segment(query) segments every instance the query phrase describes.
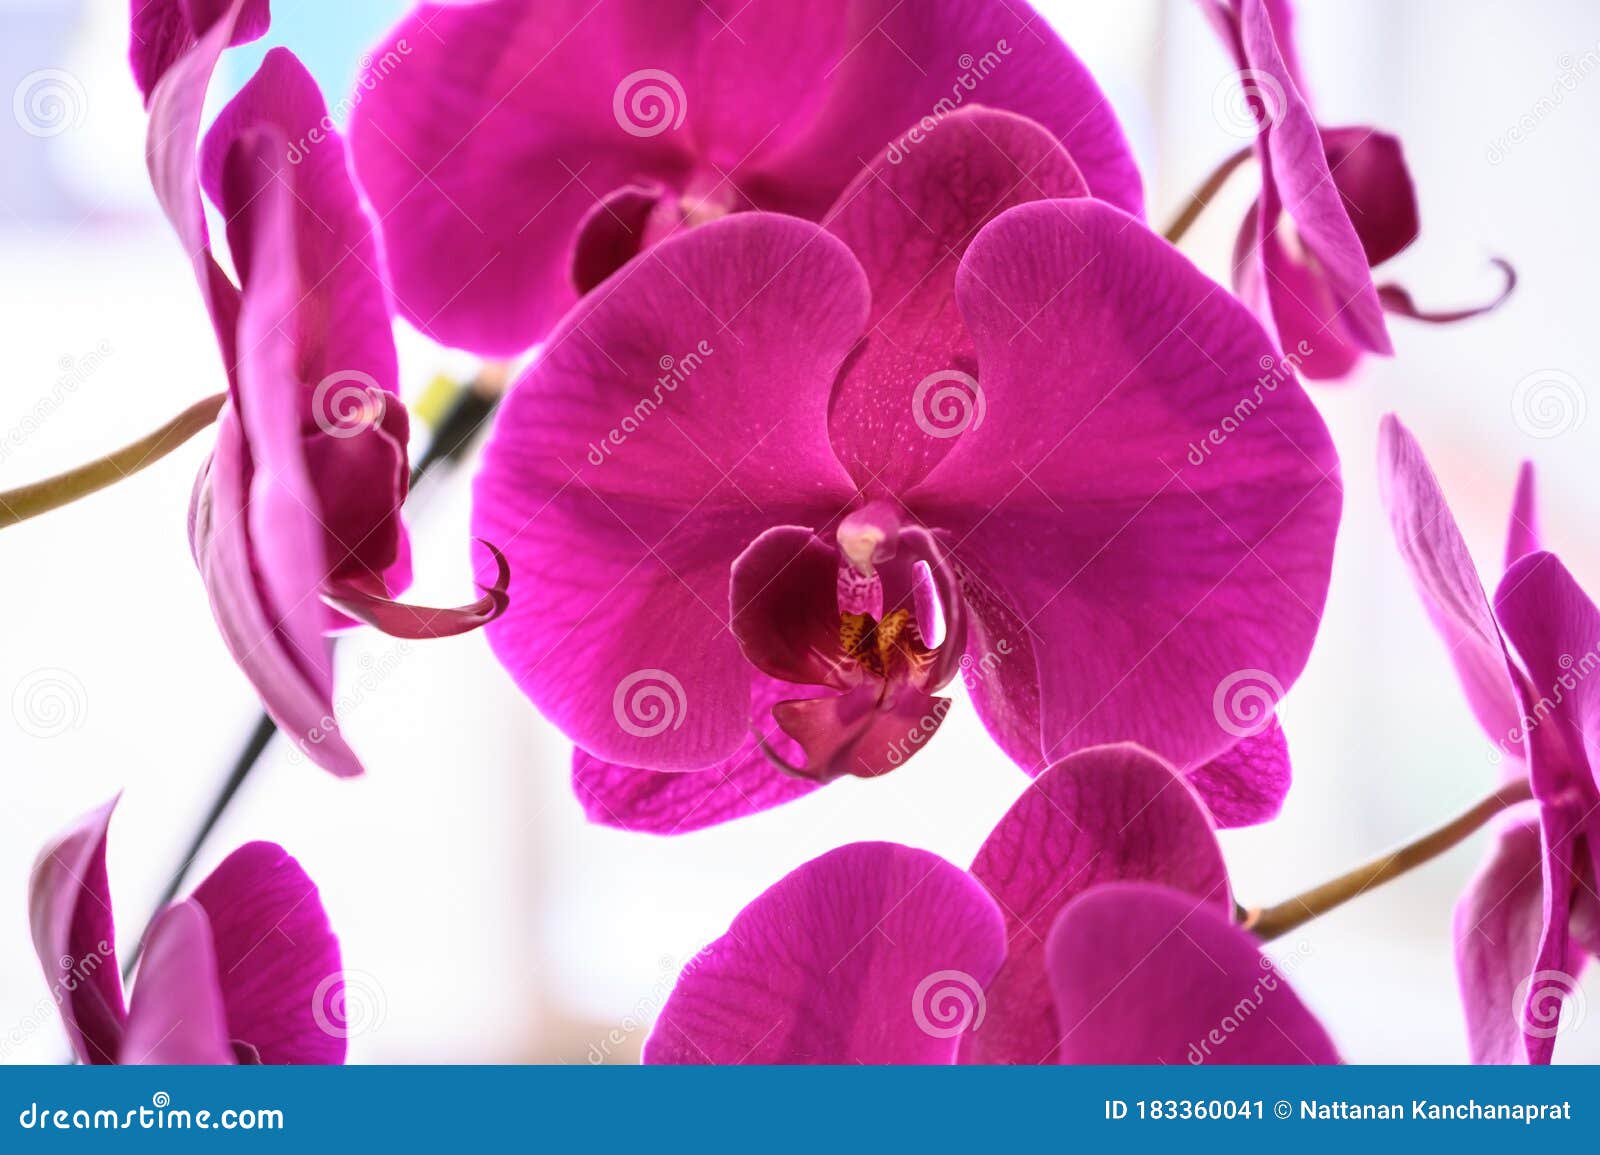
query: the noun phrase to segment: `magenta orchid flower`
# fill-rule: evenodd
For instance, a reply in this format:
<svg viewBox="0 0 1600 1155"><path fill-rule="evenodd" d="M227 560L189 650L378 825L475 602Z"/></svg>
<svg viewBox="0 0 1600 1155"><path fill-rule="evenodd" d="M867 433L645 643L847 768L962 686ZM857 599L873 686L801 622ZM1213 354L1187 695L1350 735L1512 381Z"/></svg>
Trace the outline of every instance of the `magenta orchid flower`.
<svg viewBox="0 0 1600 1155"><path fill-rule="evenodd" d="M1274 814L1290 775L1272 707L1303 666L1323 604L1340 501L1336 458L1319 417L1246 310L1130 216L1088 196L1074 162L1041 126L1008 113L970 108L939 123L900 164L886 151L846 191L822 227L777 213L741 214L665 239L579 302L503 405L476 485L474 534L504 543L528 589L488 631L494 651L531 700L578 745L574 783L592 819L627 828L674 833L772 806L844 774L872 778L903 764L937 732L950 700L939 693L960 675L995 740L1030 774L1081 747L1135 739L1184 767L1231 824Z"/></svg>
<svg viewBox="0 0 1600 1155"><path fill-rule="evenodd" d="M1515 283L1510 265L1496 261L1508 279L1502 293L1486 306L1441 312L1422 311L1400 285L1374 285L1371 269L1399 254L1417 238L1420 224L1414 187L1398 138L1368 126L1326 127L1315 121L1294 40L1290 0L1201 0L1239 67L1244 97L1260 127L1254 145L1262 176L1262 192L1238 236L1234 257L1235 288L1278 336L1281 349L1295 357L1304 376L1332 380L1349 374L1364 353L1393 354L1384 312L1425 321L1450 322L1486 313L1504 301Z"/></svg>
<svg viewBox="0 0 1600 1155"><path fill-rule="evenodd" d="M1323 1028L1246 931L1234 924L1229 882L1206 808L1177 770L1140 748L1124 745L1083 750L1041 774L997 825L967 872L928 852L890 843L851 844L802 865L747 906L723 936L698 953L683 971L644 1048L646 1063L1335 1063L1339 1056Z"/></svg>
<svg viewBox="0 0 1600 1155"><path fill-rule="evenodd" d="M233 852L186 898L161 910L148 928L131 998L124 1000L106 865L107 833L116 799L81 817L40 852L29 883L29 910L33 941L77 1058L85 1064L337 1064L345 1061L345 1029L337 1014L343 973L338 941L330 927L316 887L293 857L273 843L253 842Z"/></svg>
<svg viewBox="0 0 1600 1155"><path fill-rule="evenodd" d="M198 158L194 142L207 82L222 47L265 30L266 4L183 4L135 3L133 63L151 111L149 163L157 193L194 261L228 371L229 400L219 419L216 446L197 483L190 521L192 547L225 641L277 724L317 763L340 775L359 774L361 765L344 740L335 717L330 633L360 620L407 639L444 636L480 627L504 607L507 575L503 568L478 602L458 609L425 609L392 600L410 583L410 554L400 510L408 488L408 416L396 393L398 371L378 241L349 174L343 142L329 127L323 98L301 64L287 50L275 49L214 125ZM224 216L238 287L223 273L212 254L200 198L201 186Z"/></svg>
<svg viewBox="0 0 1600 1155"><path fill-rule="evenodd" d="M1596 814L1600 801L1594 770L1600 753L1600 699L1589 677L1600 665L1600 614L1554 555L1540 551L1531 467L1525 465L1519 479L1505 554L1506 572L1490 604L1442 491L1410 433L1391 416L1382 427L1380 478L1397 540L1431 619L1445 641L1473 712L1505 761L1509 778L1529 781L1534 801L1509 811L1500 828L1493 855L1459 902L1455 919L1456 955L1473 1062L1549 1062L1564 1000L1589 956L1600 949L1600 900L1596 900ZM1509 639L1521 663L1512 659L1505 640Z"/></svg>
<svg viewBox="0 0 1600 1155"><path fill-rule="evenodd" d="M352 144L360 178L386 228L396 299L403 316L441 342L492 355L509 355L539 342L574 301L639 252L682 228L752 207L820 219L864 165L894 142L897 156L914 153L928 129L974 102L1028 116L1068 147L1092 193L1136 215L1143 210L1139 175L1110 105L1088 72L1038 15L1019 0L938 0L909 6L889 0L827 0L799 5L780 0L493 0L473 5L420 4L373 53L352 122Z"/></svg>

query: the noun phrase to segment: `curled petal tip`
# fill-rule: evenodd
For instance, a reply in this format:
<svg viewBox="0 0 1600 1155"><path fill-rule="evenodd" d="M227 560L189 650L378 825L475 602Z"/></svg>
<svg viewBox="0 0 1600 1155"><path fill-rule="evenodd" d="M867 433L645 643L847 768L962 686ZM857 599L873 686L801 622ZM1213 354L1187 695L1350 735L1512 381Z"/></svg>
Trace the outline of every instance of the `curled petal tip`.
<svg viewBox="0 0 1600 1155"><path fill-rule="evenodd" d="M1505 282L1500 292L1491 300L1485 304L1451 310L1431 311L1418 308L1408 290L1397 284L1387 284L1378 287L1378 296L1386 312L1414 320L1438 324L1451 323L1473 318L1495 310L1509 298L1518 283L1518 277L1513 264L1496 256L1490 262L1503 273Z"/></svg>
<svg viewBox="0 0 1600 1155"><path fill-rule="evenodd" d="M346 584L325 588L322 593L323 600L332 607L393 637L414 640L422 640L454 636L480 628L501 615L509 605L510 566L504 554L494 545L481 539L475 539L491 552L498 570L491 586L478 583L484 594L477 600L461 607L441 608L413 606Z"/></svg>

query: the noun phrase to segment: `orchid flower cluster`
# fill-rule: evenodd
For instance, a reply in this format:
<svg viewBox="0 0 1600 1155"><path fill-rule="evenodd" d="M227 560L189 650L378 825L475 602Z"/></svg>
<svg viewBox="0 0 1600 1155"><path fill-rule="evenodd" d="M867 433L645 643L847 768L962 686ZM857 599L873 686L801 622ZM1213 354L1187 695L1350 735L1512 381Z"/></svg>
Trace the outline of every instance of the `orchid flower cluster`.
<svg viewBox="0 0 1600 1155"><path fill-rule="evenodd" d="M1335 1042L1262 949L1272 937L1398 871L1396 855L1334 881L1319 898L1253 911L1235 902L1216 831L1274 819L1293 778L1277 703L1304 670L1323 613L1343 498L1338 455L1302 378L1336 382L1392 348L1387 318L1450 323L1489 311L1484 305L1430 312L1373 271L1418 238L1418 204L1399 140L1370 126L1325 126L1310 105L1288 0L1203 0L1256 132L1165 235L1147 223L1140 171L1107 96L1068 46L1019 0L617 0L420 4L374 50L345 136L300 60L277 47L202 135L202 106L222 53L268 31L268 0L132 0L130 63L149 115L149 173L214 329L225 389L190 424L216 429L187 517L195 561L221 635L278 730L333 775L363 773L335 711L334 637L361 624L413 640L479 630L522 693L573 743L572 789L591 822L652 835L681 834L776 807L839 780L892 774L937 740L959 679L996 748L1022 771L1017 799L968 868L893 842L848 844L803 865L753 900L683 971L644 1050L649 1063L1339 1062ZM1599 946L1600 687L1564 677L1600 632L1600 613L1537 536L1531 466L1517 485L1503 579L1488 597L1420 447L1392 416L1380 429L1380 476L1397 543L1477 717L1504 753L1502 786L1451 837L1500 817L1494 852L1456 910L1459 973L1474 1060L1549 1062L1562 985ZM110 802L47 844L30 882L32 934L79 1060L94 1063L340 1063L339 945L306 872L275 844L246 845L147 927L130 999L119 976L105 860ZM498 408L474 481L471 565L482 595L455 609L407 605L410 426L391 329L399 317L442 345L522 367ZM1216 186L1247 165L1260 175L1224 288L1175 247Z"/></svg>

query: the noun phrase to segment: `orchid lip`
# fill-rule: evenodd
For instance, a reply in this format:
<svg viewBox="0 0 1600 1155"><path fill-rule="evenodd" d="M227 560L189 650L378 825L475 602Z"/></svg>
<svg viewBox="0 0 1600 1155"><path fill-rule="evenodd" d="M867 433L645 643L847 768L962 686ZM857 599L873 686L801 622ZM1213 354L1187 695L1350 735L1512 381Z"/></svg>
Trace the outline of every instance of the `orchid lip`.
<svg viewBox="0 0 1600 1155"><path fill-rule="evenodd" d="M931 532L917 524L902 524L898 513L885 502L872 502L850 513L829 536L798 526L777 526L760 535L734 564L732 575L733 630L747 660L761 673L796 687L817 686L816 695L779 700L772 708L773 721L806 754L803 767L762 740L761 752L782 771L822 782L844 775L873 778L900 766L939 728L950 701L933 695L953 677L965 646L964 609L954 573Z"/></svg>

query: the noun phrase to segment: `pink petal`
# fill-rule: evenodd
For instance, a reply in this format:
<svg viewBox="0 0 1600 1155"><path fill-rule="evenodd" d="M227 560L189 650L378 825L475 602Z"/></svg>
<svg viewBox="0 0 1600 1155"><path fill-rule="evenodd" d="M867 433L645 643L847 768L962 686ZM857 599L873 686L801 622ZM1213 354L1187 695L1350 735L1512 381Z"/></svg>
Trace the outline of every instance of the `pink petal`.
<svg viewBox="0 0 1600 1155"><path fill-rule="evenodd" d="M236 1061L228 1030L210 924L203 908L193 899L173 904L158 914L149 926L129 1010L127 1030L118 1062L128 1065L233 1065Z"/></svg>
<svg viewBox="0 0 1600 1155"><path fill-rule="evenodd" d="M1541 835L1538 822L1522 821L1502 829L1491 856L1458 901L1454 917L1455 959L1466 1018L1470 1060L1474 1063L1508 1064L1526 1061L1527 1053L1519 1023L1521 1008L1515 996L1532 973L1545 927Z"/></svg>
<svg viewBox="0 0 1600 1155"><path fill-rule="evenodd" d="M296 860L275 844L255 841L236 850L194 890L193 899L210 919L216 954L217 972L231 1036L252 1046L265 1064L336 1064L344 1061L347 1030L342 1014L342 966L338 941L329 925L318 890Z"/></svg>
<svg viewBox="0 0 1600 1155"><path fill-rule="evenodd" d="M837 590L841 560L837 546L800 527L777 526L760 535L733 563L730 582L731 628L749 662L770 677L807 685L844 687L847 659L840 642L841 619Z"/></svg>
<svg viewBox="0 0 1600 1155"><path fill-rule="evenodd" d="M759 676L752 681L749 730L738 749L725 761L701 771L678 773L627 767L605 762L579 749L573 753L573 789L589 821L625 830L666 835L685 833L742 817L791 801L816 789L819 783L782 772L772 761L766 750L792 765L804 762L803 751L772 721L771 705L793 696L801 687Z"/></svg>
<svg viewBox="0 0 1600 1155"><path fill-rule="evenodd" d="M487 632L498 657L542 712L585 750L607 761L656 769L687 770L711 767L732 755L744 739L751 668L728 629L730 566L749 543L772 525L819 525L842 513L854 489L826 441L826 404L834 373L860 332L867 305L862 271L841 243L811 224L774 215L743 214L689 231L654 248L575 308L501 408L475 489L474 534L505 549L520 592ZM636 715L642 695L667 707L662 717Z"/></svg>
<svg viewBox="0 0 1600 1155"><path fill-rule="evenodd" d="M1320 129L1322 144L1333 180L1345 205L1369 266L1374 267L1398 255L1415 240L1421 228L1414 187L1399 138L1365 125Z"/></svg>
<svg viewBox="0 0 1600 1155"><path fill-rule="evenodd" d="M1291 784L1292 770L1285 737L1275 717L1264 730L1241 738L1237 744L1202 766L1187 772L1186 779L1204 802L1218 828L1232 828L1261 824L1278 816Z"/></svg>
<svg viewBox="0 0 1600 1155"><path fill-rule="evenodd" d="M1243 677L1267 687L1269 703L1293 682L1306 660L1325 596L1340 502L1336 457L1320 417L1247 312L1160 239L1097 200L1070 200L1019 205L990 224L967 251L958 285L962 310L975 337L987 415L904 500L920 522L949 532L955 565L979 578L971 610L986 641L1029 651L1037 667L1040 722L1036 763L1091 745L1132 739L1180 764L1204 762L1232 746L1241 735L1213 710L1216 691ZM1024 700L1004 727L1017 733L1031 705ZM1004 690L1004 678L985 684L982 695ZM1251 406L1247 420L1233 417L1242 401Z"/></svg>
<svg viewBox="0 0 1600 1155"><path fill-rule="evenodd" d="M981 722L1002 750L1030 776L1036 776L1051 764L1041 745L1040 678L1028 629L999 593L997 575L981 567L978 559L968 554L955 560L971 625L967 651L963 659L962 679Z"/></svg>
<svg viewBox="0 0 1600 1155"><path fill-rule="evenodd" d="M1572 941L1570 920L1577 841L1587 813L1575 813L1570 805L1544 804L1540 806L1541 826L1542 930L1531 971L1515 993L1523 995L1522 1004L1510 1006L1521 1027L1528 1063L1547 1066L1552 1060L1563 1002L1576 994L1580 1000L1579 977L1585 960Z"/></svg>
<svg viewBox="0 0 1600 1155"><path fill-rule="evenodd" d="M1397 543L1431 620L1444 640L1473 712L1492 742L1507 743L1520 733L1520 710L1517 704L1514 671L1468 550L1437 481L1413 436L1392 414L1384 419L1380 430L1379 467L1380 487ZM1520 754L1520 742L1511 751Z"/></svg>
<svg viewBox="0 0 1600 1155"><path fill-rule="evenodd" d="M1530 772L1536 796L1548 801L1561 802L1575 790L1579 798L1595 803L1597 786L1594 770L1600 766L1600 678L1592 677L1600 663L1595 644L1600 640L1600 613L1555 554L1541 552L1525 555L1508 570L1495 594L1495 614L1528 674L1522 715L1532 721Z"/></svg>
<svg viewBox="0 0 1600 1155"><path fill-rule="evenodd" d="M969 875L932 854L889 843L855 843L808 862L774 885L741 912L725 935L698 953L682 974L645 1046L646 1063L951 1063L962 1031L981 1022L984 989L1006 953L1001 918L991 899Z"/></svg>
<svg viewBox="0 0 1600 1155"><path fill-rule="evenodd" d="M1083 894L1064 911L1051 931L1046 950L1052 986L1064 1032L1055 1060L1072 1064L1335 1064L1341 1061L1324 1028L1295 994L1252 937L1214 907L1184 893L1149 883L1110 883Z"/></svg>
<svg viewBox="0 0 1600 1155"><path fill-rule="evenodd" d="M1334 309L1326 318L1329 338L1346 338L1366 350L1384 355L1393 353L1366 255L1330 168L1318 128L1282 54L1263 0L1239 0L1239 33L1244 59L1255 74L1253 84L1269 94L1265 128L1259 142L1265 171L1262 203L1263 239L1277 236L1280 211L1292 222L1296 242L1306 250L1319 269ZM1274 315L1286 298L1269 285ZM1280 330L1282 348L1290 351L1298 343ZM1314 348L1325 340L1321 331L1305 334ZM1268 252L1270 281L1272 259Z"/></svg>
<svg viewBox="0 0 1600 1155"><path fill-rule="evenodd" d="M1366 349L1339 325L1345 306L1319 268L1302 260L1290 246L1286 234L1272 225L1279 217L1270 202L1264 200L1257 209L1254 228L1247 220L1235 249L1235 290L1271 326L1286 357L1292 357L1299 373L1309 380L1330 381L1345 378L1359 362Z"/></svg>
<svg viewBox="0 0 1600 1155"><path fill-rule="evenodd" d="M577 227L572 256L572 284L578 295L590 292L645 248L647 230L666 192L659 187L625 186L607 194L585 214Z"/></svg>
<svg viewBox="0 0 1600 1155"><path fill-rule="evenodd" d="M269 0L131 0L130 63L141 93L148 102L156 85L173 65L195 49L197 40L222 20L228 31L227 44L238 45L254 40L265 34L270 23Z"/></svg>
<svg viewBox="0 0 1600 1155"><path fill-rule="evenodd" d="M192 264L221 348L223 363L231 381L235 363L238 292L213 257L201 199L197 168L197 146L207 87L222 51L236 38L246 39L265 31L265 0L235 0L198 36L179 22L180 16L171 9L184 0L153 0L149 25L143 25L135 12L133 62L135 74L145 95L149 117L145 153L153 190ZM215 8L215 0L196 0L210 10ZM193 3L185 6L190 14L198 10ZM138 37L145 38L148 47L141 47Z"/></svg>
<svg viewBox="0 0 1600 1155"><path fill-rule="evenodd" d="M37 857L29 880L28 905L33 944L79 1060L91 1064L114 1064L121 1044L126 1014L115 945L115 932L105 861L107 828L118 799L113 799L84 815L45 846Z"/></svg>
<svg viewBox="0 0 1600 1155"><path fill-rule="evenodd" d="M1507 570L1523 556L1541 550L1534 467L1532 461L1524 461L1519 471L1507 532L1504 565Z"/></svg>
<svg viewBox="0 0 1600 1155"><path fill-rule="evenodd" d="M197 484L191 515L191 541L214 615L228 649L252 683L273 721L317 764L342 777L362 774L361 764L343 738L334 715L330 648L314 621L304 623L298 637L293 637L259 585L253 553L249 508L250 461L235 409L226 406L217 425L217 444ZM315 589L305 592L306 599L318 596ZM302 613L293 624L306 622Z"/></svg>
<svg viewBox="0 0 1600 1155"><path fill-rule="evenodd" d="M780 702L772 712L782 728L804 749L805 762L791 769L825 782L847 774L863 778L880 776L903 765L935 735L948 711L952 700L928 694L902 682L883 687L866 682L845 693Z"/></svg>
<svg viewBox="0 0 1600 1155"><path fill-rule="evenodd" d="M314 82L290 53L275 49L210 131L205 148L205 183L223 212L243 289L238 319L239 362L234 403L219 420L217 447L198 488L192 525L195 551L224 638L276 722L318 763L340 775L360 773L360 765L339 736L332 706L331 650L324 633L350 621L323 604L323 591L356 583L365 594L391 596L409 579L409 556L398 511L406 491L407 414L394 396L397 369L376 241L349 177L340 140L320 128L327 112ZM294 164L295 150L310 149Z"/></svg>
<svg viewBox="0 0 1600 1155"><path fill-rule="evenodd" d="M397 513L407 491L408 416L397 396L398 370L380 253L370 221L350 177L342 138L324 128L328 113L318 87L301 63L285 49L274 49L207 134L202 159L202 181L228 221L228 236L249 310L256 299L255 320L271 325L293 349L295 374L266 378L239 399L254 452L268 473L277 473L274 449L305 473L311 493L297 495L283 516L311 519L327 537L326 557L303 562L322 574L400 592L388 571L401 557L404 531ZM243 356L247 362L258 345L241 333ZM268 191L284 205L270 210L261 200ZM283 430L281 442L264 434L270 427Z"/></svg>
<svg viewBox="0 0 1600 1155"><path fill-rule="evenodd" d="M1060 144L1041 125L1014 114L976 107L954 113L911 147L895 141L847 186L824 223L852 248L867 274L873 300L866 339L836 387L829 420L832 441L846 467L867 491L895 495L922 478L954 445L961 420L974 420L969 383L976 368L975 351L956 306L955 281L960 259L982 226L1005 209L1027 201L1088 195L1088 185Z"/></svg>
<svg viewBox="0 0 1600 1155"><path fill-rule="evenodd" d="M510 569L507 558L490 543L480 542L493 559L496 568L493 583L483 586L483 595L474 602L457 607L439 608L405 604L350 584L333 584L323 587L323 600L353 618L371 625L392 637L418 640L455 636L481 628L503 613L509 604Z"/></svg>
<svg viewBox="0 0 1600 1155"><path fill-rule="evenodd" d="M593 209L619 189L660 184L671 192L659 208L688 219L751 206L819 219L862 166L890 141L944 118L970 100L1032 117L1066 145L1095 193L1136 214L1142 205L1139 174L1111 107L1083 65L1033 12L998 0L943 0L914 7L890 0L822 0L818 3L622 0L597 7L582 0L501 0L473 5L420 5L375 52L354 116L353 139L361 178L389 231L399 306L413 323L442 341L501 356L538 342L575 299L569 273L578 229L589 235ZM618 212L623 233L637 220Z"/></svg>
<svg viewBox="0 0 1600 1155"><path fill-rule="evenodd" d="M972 1063L1038 1063L1049 1059L1060 1036L1045 955L1046 936L1069 901L1107 881L1148 881L1169 884L1225 915L1233 910L1226 870L1206 812L1173 768L1138 747L1125 744L1082 751L1053 766L1031 784L990 835L973 863L972 874L989 889L1005 916L1008 947L1006 960L988 989L989 1012L985 1023L965 1039L961 1061Z"/></svg>

